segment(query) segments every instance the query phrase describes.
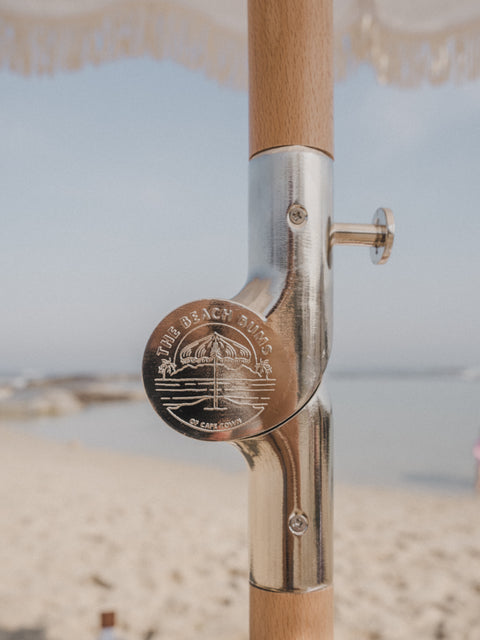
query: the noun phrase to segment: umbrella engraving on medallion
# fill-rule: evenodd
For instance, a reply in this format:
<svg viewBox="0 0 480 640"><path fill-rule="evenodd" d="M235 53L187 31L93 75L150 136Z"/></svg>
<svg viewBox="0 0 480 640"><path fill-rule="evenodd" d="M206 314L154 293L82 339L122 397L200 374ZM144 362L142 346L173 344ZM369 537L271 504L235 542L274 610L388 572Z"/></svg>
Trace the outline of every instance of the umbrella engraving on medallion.
<svg viewBox="0 0 480 640"><path fill-rule="evenodd" d="M228 430L250 421L260 415L265 409L275 388L276 379L272 378L273 371L268 358L259 358L253 343L241 331L220 323L199 326L181 341L172 359L162 359L157 372L163 376L155 379L155 386L164 407L174 418L185 424L204 430Z"/></svg>

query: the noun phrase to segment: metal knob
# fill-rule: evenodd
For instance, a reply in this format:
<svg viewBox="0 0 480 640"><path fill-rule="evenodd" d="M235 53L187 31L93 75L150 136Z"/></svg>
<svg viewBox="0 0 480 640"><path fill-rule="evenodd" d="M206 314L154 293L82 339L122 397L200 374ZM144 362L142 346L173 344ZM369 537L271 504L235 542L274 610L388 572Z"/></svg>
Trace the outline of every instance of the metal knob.
<svg viewBox="0 0 480 640"><path fill-rule="evenodd" d="M333 223L330 228L329 235L329 254L334 245L357 245L370 246L370 253L371 259L374 264L384 264L389 259L394 241L395 227L394 217L392 211L387 208L378 208L375 213L371 224L361 224Z"/></svg>

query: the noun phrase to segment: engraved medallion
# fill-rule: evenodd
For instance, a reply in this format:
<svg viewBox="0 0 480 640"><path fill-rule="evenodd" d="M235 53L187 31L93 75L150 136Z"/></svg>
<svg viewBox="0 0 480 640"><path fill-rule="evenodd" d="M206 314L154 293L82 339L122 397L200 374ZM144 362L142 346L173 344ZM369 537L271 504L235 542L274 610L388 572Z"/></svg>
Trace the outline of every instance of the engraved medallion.
<svg viewBox="0 0 480 640"><path fill-rule="evenodd" d="M183 306L171 313L158 325L147 344L143 365L144 384L150 401L157 412L169 425L181 432L196 438L215 440L230 440L262 433L276 426L280 421L285 402L279 402L278 377L285 365L282 347L265 320L239 303L221 300L200 300Z"/></svg>

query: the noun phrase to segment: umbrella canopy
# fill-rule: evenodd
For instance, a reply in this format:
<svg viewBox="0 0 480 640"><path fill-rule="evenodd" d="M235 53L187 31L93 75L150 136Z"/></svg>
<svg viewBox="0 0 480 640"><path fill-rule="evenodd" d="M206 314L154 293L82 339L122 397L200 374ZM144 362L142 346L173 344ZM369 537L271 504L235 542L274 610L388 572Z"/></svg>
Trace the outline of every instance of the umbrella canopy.
<svg viewBox="0 0 480 640"><path fill-rule="evenodd" d="M231 365L247 363L252 359L252 354L246 347L233 340L221 335L214 331L214 332L186 346L182 351L180 355L180 359L183 364L209 364L215 361Z"/></svg>
<svg viewBox="0 0 480 640"><path fill-rule="evenodd" d="M148 55L158 59L170 58L189 68L200 69L219 82L240 88L247 88L247 37L246 0L84 0L80 3L73 0L0 0L0 66L23 74L40 73L77 69L87 64L96 64L121 58ZM480 3L475 0L343 0L335 0L335 60L337 77L343 77L360 63L368 63L373 66L380 82L414 85L424 81L435 83L469 80L480 76Z"/></svg>

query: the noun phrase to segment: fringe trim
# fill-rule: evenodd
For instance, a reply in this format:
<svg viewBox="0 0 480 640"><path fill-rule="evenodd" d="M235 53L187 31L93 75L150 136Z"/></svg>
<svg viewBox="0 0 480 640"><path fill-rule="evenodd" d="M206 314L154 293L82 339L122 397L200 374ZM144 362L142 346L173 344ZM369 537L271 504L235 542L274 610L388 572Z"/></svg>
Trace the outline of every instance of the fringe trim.
<svg viewBox="0 0 480 640"><path fill-rule="evenodd" d="M26 76L33 75L52 74L56 72L77 70L89 64L96 65L121 59L148 56L158 60L168 58L192 70L200 70L220 83L238 89L244 89L247 85L246 37L227 31L202 13L178 7L172 2L150 2L146 1L134 3L127 0L121 5L86 15L78 15L74 17L28 16L0 14L0 67Z"/></svg>
<svg viewBox="0 0 480 640"><path fill-rule="evenodd" d="M450 82L460 84L477 79L480 75L480 17L467 24L459 25L442 31L409 33L387 27L372 14L367 13L349 30L336 36L336 76L338 80L343 79L362 63L370 64L374 69L378 80L381 84L392 84L404 87L414 87L424 84L438 85Z"/></svg>
<svg viewBox="0 0 480 640"><path fill-rule="evenodd" d="M158 60L168 58L192 70L200 70L220 83L239 90L247 87L247 74L246 36L227 31L200 12L177 7L173 2L132 2L126 0L123 5L85 15L66 18L8 15L5 11L0 17L0 67L24 75L37 75L76 70L90 64L95 65L124 58L148 56ZM442 32L407 33L385 26L368 10L354 26L336 35L335 50L336 78L342 80L363 62L374 67L379 83L413 87L425 82L435 85L451 81L458 83L474 80L480 76L480 19Z"/></svg>

